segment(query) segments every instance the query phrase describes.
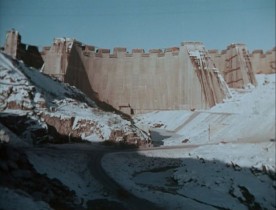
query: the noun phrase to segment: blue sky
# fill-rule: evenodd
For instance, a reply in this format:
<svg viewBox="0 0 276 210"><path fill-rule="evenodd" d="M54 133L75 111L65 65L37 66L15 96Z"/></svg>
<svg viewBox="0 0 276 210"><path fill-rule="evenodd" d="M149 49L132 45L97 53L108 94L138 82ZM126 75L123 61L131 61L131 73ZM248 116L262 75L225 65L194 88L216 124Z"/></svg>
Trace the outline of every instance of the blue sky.
<svg viewBox="0 0 276 210"><path fill-rule="evenodd" d="M142 48L146 49L155 48L163 48L175 46L180 46L181 41L202 41L208 49L216 48L221 50L231 43L246 43L249 50L258 49L270 50L275 46L275 0L58 0L0 0L0 43L2 47L5 40L5 34L7 30L14 28L19 31L22 36L22 42L42 46L51 45L52 41L54 37L68 37L75 38L84 43L93 45L104 48L127 47L129 51L133 48Z"/></svg>

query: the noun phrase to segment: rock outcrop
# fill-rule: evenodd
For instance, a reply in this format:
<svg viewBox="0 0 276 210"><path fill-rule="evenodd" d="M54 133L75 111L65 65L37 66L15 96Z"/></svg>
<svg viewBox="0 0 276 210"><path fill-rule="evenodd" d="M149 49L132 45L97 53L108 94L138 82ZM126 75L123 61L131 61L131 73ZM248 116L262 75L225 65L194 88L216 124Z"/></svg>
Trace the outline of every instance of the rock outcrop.
<svg viewBox="0 0 276 210"><path fill-rule="evenodd" d="M3 54L0 54L0 76L1 80L0 93L0 106L1 110L0 117L1 123L20 138L29 143L41 143L45 142L58 143L83 140L94 141L102 141L107 140L129 142L135 143L137 145L143 145L149 143L149 137L142 131L136 127L128 120L123 119L120 115L114 113L102 111L94 102L77 89L61 82L53 79L33 69L27 67L22 63Z"/></svg>
<svg viewBox="0 0 276 210"><path fill-rule="evenodd" d="M31 198L35 201L41 201L45 203L50 205L51 208L56 209L66 209L70 210L77 209L82 209L78 202L76 198L75 192L71 190L57 179L50 179L45 175L39 174L33 167L30 163L27 157L23 152L19 150L14 148L7 144L0 143L0 188L6 189L4 193L0 195L1 206L10 206L1 199L8 191L13 190Z"/></svg>

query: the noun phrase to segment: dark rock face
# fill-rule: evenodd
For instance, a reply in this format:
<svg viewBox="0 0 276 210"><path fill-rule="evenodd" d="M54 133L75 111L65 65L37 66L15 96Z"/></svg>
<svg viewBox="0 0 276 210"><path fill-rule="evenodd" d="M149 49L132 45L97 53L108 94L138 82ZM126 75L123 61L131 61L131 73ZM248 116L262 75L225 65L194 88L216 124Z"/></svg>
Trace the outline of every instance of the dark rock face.
<svg viewBox="0 0 276 210"><path fill-rule="evenodd" d="M9 129L15 134L22 139L28 141L32 141L32 143L35 143L47 138L47 126L42 124L41 123L37 117L33 116L28 116L28 114L23 115L19 115L8 113L10 114L4 113L0 113L0 122Z"/></svg>
<svg viewBox="0 0 276 210"><path fill-rule="evenodd" d="M125 207L120 203L114 201L110 201L105 199L95 199L97 200L92 200L87 202L87 206L88 210L92 209L95 210L126 210L128 209Z"/></svg>
<svg viewBox="0 0 276 210"><path fill-rule="evenodd" d="M70 190L67 186L63 185L58 179L49 179L46 175L42 175L36 172L36 171L33 167L28 160L26 155L21 151L10 146L6 144L1 143L0 146L0 187L6 187L12 189L19 189L30 195L34 200L39 201L43 201L47 203L54 209L64 210L83 209L79 204L78 206L76 199L75 192ZM1 210L1 203L0 208Z"/></svg>

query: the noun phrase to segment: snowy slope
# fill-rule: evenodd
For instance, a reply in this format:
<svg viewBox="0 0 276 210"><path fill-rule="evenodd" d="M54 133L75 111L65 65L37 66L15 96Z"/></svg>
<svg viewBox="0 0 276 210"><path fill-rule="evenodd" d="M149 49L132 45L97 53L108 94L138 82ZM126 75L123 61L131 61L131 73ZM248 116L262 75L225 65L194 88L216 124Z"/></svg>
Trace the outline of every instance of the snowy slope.
<svg viewBox="0 0 276 210"><path fill-rule="evenodd" d="M218 104L209 110L197 110L193 112L184 110L176 111L160 111L136 116L135 121L139 127L143 128L156 127L155 125L162 125L161 128L172 131L183 137L177 139L173 138L165 140L165 145L173 145L182 144L182 139L189 139L191 143L210 143L226 141L254 141L252 142L275 139L275 74L269 75L256 75L258 82L258 86L239 90L231 89L232 94L232 98L220 104Z"/></svg>
<svg viewBox="0 0 276 210"><path fill-rule="evenodd" d="M10 114L17 118L17 115L25 115L28 120L32 118L32 124L37 122L37 127L46 128L50 126L55 127L56 132L63 136L68 136L68 138L77 138L92 141L99 141L112 139L116 141L127 140L135 142L148 139L144 132L132 125L130 121L125 120L120 116L116 114L104 112L96 106L94 102L77 89L68 85L52 79L48 76L41 73L35 69L29 68L22 63L16 60L12 60L9 56L1 53L0 56L0 107L2 114ZM6 119L4 124L10 121Z"/></svg>
<svg viewBox="0 0 276 210"><path fill-rule="evenodd" d="M231 89L232 98L207 110L201 110L189 111L185 110L175 111L159 111L135 116L135 121L138 126L146 130L151 129L157 132L159 128L161 135L165 130L170 131L172 137L163 140L165 146L161 146L157 149L135 153L116 153L106 155L103 160L103 165L110 175L126 188L137 195L150 200L168 209L275 209L276 186L275 181L275 148L275 74L269 75L256 75L258 82L258 86L239 90ZM189 138L188 142L182 141Z"/></svg>
<svg viewBox="0 0 276 210"><path fill-rule="evenodd" d="M41 95L42 93L46 103L50 103L46 105L51 105L54 99L59 99L70 98L83 101L90 104L88 105L94 105L94 103L81 92L77 89L71 86L62 84L58 81L54 80L48 76L47 76L32 68L28 68L21 62L13 59L7 55L1 53L0 55L1 73L0 71L1 85L1 92L2 92L12 87L17 90L16 94L13 93L11 100L16 98L19 102L23 98L28 96L26 90L38 89L35 91L34 100L35 103L41 101Z"/></svg>

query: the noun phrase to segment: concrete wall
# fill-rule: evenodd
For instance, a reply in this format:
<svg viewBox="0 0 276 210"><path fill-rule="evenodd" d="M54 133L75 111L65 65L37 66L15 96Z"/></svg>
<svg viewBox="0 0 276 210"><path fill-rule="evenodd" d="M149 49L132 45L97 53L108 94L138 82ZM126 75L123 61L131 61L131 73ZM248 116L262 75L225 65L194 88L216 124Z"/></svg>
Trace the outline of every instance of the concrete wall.
<svg viewBox="0 0 276 210"><path fill-rule="evenodd" d="M200 87L198 80L194 82L196 75L194 71L184 71L184 69L192 68L192 64L189 60L188 55L183 46L178 53L166 52L168 53L160 53L153 50L149 53L134 53L127 55L121 52L114 55L110 55L106 53L99 54L89 61L88 70L88 76L92 85L93 90L99 94L99 99L111 104L118 109L129 105L135 112L140 111L147 111L171 109L192 108L205 108L205 101L201 94Z"/></svg>
<svg viewBox="0 0 276 210"><path fill-rule="evenodd" d="M251 62L252 68L254 73L261 74L259 73L268 74L275 73L276 71L276 47L273 48L273 49L266 52L263 52L263 50L255 50L248 54ZM215 64L217 68L223 71L225 67L226 54L228 50L224 50L220 51L213 49L215 50L210 50L208 51Z"/></svg>
<svg viewBox="0 0 276 210"><path fill-rule="evenodd" d="M228 46L226 50L224 50L220 53L216 50L210 50L209 53L216 66L218 67L223 75L225 80L229 87L236 88L244 88L247 84L257 85L257 84L250 56L246 47L244 44L232 44Z"/></svg>
<svg viewBox="0 0 276 210"><path fill-rule="evenodd" d="M190 51L199 51L203 53L207 53L202 43L184 43L179 47L169 48L163 51L159 49L153 49L145 54L143 49L134 49L131 53L127 53L125 48L114 48L112 55L109 49L99 49L95 52L95 47L84 45L74 40L62 39L55 39L54 44L50 47L45 54L45 61L44 72L59 78L62 76L64 81L79 88L87 94L94 97L96 95L100 101L104 101L117 109L127 113L136 113L147 112L157 110L180 109L203 109L208 108L222 101L228 95L226 84L222 81L218 71L214 71L214 64L207 70L199 70L191 58ZM197 58L207 61L206 58Z"/></svg>
<svg viewBox="0 0 276 210"><path fill-rule="evenodd" d="M272 48L274 49L268 51L264 53L263 50L254 50L250 55L250 57L252 64L254 72L258 74L261 73L268 74L275 73L276 71L276 47Z"/></svg>
<svg viewBox="0 0 276 210"><path fill-rule="evenodd" d="M4 52L9 55L13 57L15 59L23 60L26 65L39 69L42 67L43 63L44 62L38 49L38 47L31 45L27 45L23 43L21 43L21 37L19 33L13 29L9 31L8 31L6 35L6 39L4 48Z"/></svg>
<svg viewBox="0 0 276 210"><path fill-rule="evenodd" d="M15 59L17 55L18 47L18 46L21 42L21 38L20 34L16 31L12 29L13 30L8 31L6 35L5 45L4 48L4 52L9 55L13 57Z"/></svg>
<svg viewBox="0 0 276 210"><path fill-rule="evenodd" d="M60 38L56 38L53 43L51 47L47 47L43 49L42 53L44 61L43 72L45 68L48 75L54 76L62 81L64 81L64 79L66 71L68 64L68 58L71 52L71 49L73 44L75 40L74 39Z"/></svg>
<svg viewBox="0 0 276 210"><path fill-rule="evenodd" d="M202 43L196 42L183 42L180 47L168 48L164 50L152 49L147 53L142 49L133 49L129 54L125 48L115 48L112 53L109 49L97 49L93 46L83 44L73 39L63 38L54 39L52 46L44 48L37 58L38 49L34 46L27 46L21 43L21 37L18 32L13 30L8 32L4 52L22 60L30 66L40 66L42 57L44 61L43 71L48 74L77 87L94 99L96 98L111 105L115 108L129 114L159 110L182 109L205 109L213 106L230 96L228 86L235 88L243 88L249 83L256 85L255 73L275 73L275 48L265 53L258 50L249 55L245 45L241 44L231 44L224 51L212 50L207 52Z"/></svg>

